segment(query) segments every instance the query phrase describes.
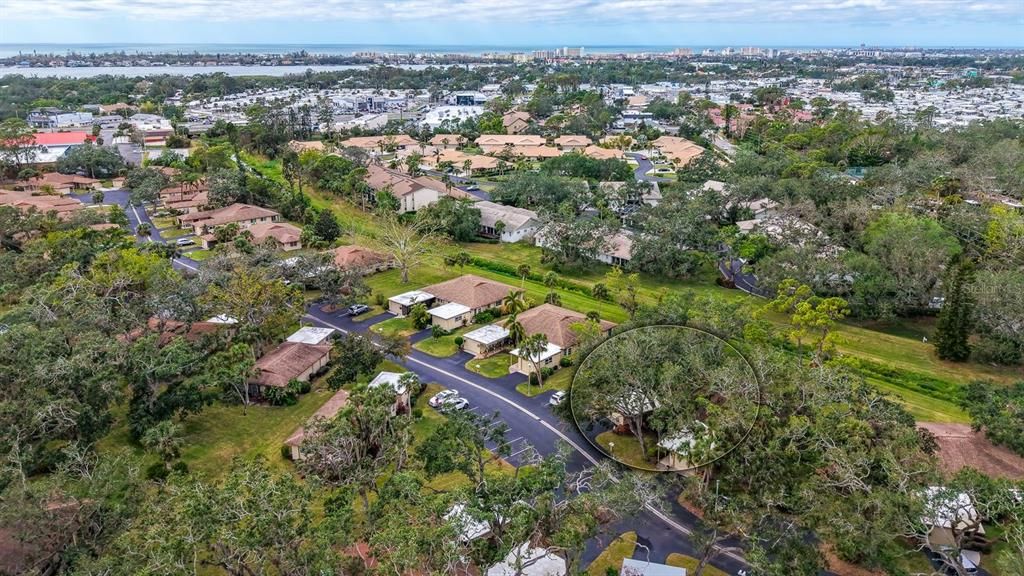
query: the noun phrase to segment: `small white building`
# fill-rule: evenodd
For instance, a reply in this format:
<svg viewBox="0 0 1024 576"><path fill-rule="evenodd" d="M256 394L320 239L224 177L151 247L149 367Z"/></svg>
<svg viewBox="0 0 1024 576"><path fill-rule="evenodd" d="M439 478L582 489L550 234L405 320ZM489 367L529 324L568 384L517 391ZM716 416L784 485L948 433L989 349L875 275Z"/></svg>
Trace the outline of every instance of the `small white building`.
<svg viewBox="0 0 1024 576"><path fill-rule="evenodd" d="M390 312L398 316L404 316L408 314L411 308L417 304L424 303L429 303L435 299L435 295L419 290L413 290L389 298L389 304L388 308Z"/></svg>
<svg viewBox="0 0 1024 576"><path fill-rule="evenodd" d="M510 353L515 357L514 370L523 374L528 375L534 372L534 362L539 369L550 367L557 367L562 354L562 348L555 344L548 342L544 351L531 357L522 354L519 348L513 349Z"/></svg>
<svg viewBox="0 0 1024 576"><path fill-rule="evenodd" d="M477 357L485 357L499 350L504 347L509 336L509 330L502 326L497 324L489 324L464 334L463 350L473 354Z"/></svg>
<svg viewBox="0 0 1024 576"><path fill-rule="evenodd" d="M371 389L384 387L391 389L395 395L395 403L393 409L394 414L408 412L411 408L411 396L410 391L406 385L402 381L404 375L409 373L401 373L382 371L372 380L366 385Z"/></svg>
<svg viewBox="0 0 1024 576"><path fill-rule="evenodd" d="M336 329L330 328L309 326L305 326L296 331L287 338L287 342L294 342L317 345L322 344L328 341L334 333Z"/></svg>
<svg viewBox="0 0 1024 576"><path fill-rule="evenodd" d="M472 310L467 306L454 302L450 302L429 310L432 317L432 324L443 329L451 331L468 325L472 318Z"/></svg>
<svg viewBox="0 0 1024 576"><path fill-rule="evenodd" d="M687 569L680 567L676 567L644 560L625 558L623 561L619 572L620 576L687 576Z"/></svg>
<svg viewBox="0 0 1024 576"><path fill-rule="evenodd" d="M525 542L510 552L503 561L488 568L485 576L563 576L567 574L567 564L564 558L542 547L531 546L530 542Z"/></svg>
<svg viewBox="0 0 1024 576"><path fill-rule="evenodd" d="M515 242L532 237L539 229L541 225L537 213L527 209L499 204L488 201L476 202L473 206L480 210L480 233L487 236L496 236L503 242Z"/></svg>

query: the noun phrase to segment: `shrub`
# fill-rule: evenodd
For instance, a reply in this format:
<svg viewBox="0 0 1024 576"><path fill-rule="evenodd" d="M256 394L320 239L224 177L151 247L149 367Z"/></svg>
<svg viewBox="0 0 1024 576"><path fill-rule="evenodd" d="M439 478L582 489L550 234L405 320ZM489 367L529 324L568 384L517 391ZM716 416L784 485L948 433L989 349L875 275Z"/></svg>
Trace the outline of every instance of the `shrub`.
<svg viewBox="0 0 1024 576"><path fill-rule="evenodd" d="M555 368L551 367L545 367L541 369L541 374L545 379L548 378L554 374Z"/></svg>
<svg viewBox="0 0 1024 576"><path fill-rule="evenodd" d="M170 471L163 462L155 462L146 468L145 475L147 479L157 481L165 480L169 476Z"/></svg>
<svg viewBox="0 0 1024 576"><path fill-rule="evenodd" d="M456 336L454 339L454 344L461 349L464 343L464 338L461 336Z"/></svg>
<svg viewBox="0 0 1024 576"><path fill-rule="evenodd" d="M529 376L529 383L531 386L535 386L539 383L537 374L535 372L531 372Z"/></svg>
<svg viewBox="0 0 1024 576"><path fill-rule="evenodd" d="M414 409L413 407L412 414L413 418L417 419L421 419L423 416L423 409L419 407L415 407Z"/></svg>
<svg viewBox="0 0 1024 576"><path fill-rule="evenodd" d="M381 306L385 306L387 300L383 293L378 292L374 294L374 301L376 305Z"/></svg>
<svg viewBox="0 0 1024 576"><path fill-rule="evenodd" d="M568 356L563 355L560 359L558 364L562 367L568 367L572 366L573 362L571 358Z"/></svg>
<svg viewBox="0 0 1024 576"><path fill-rule="evenodd" d="M178 460L171 467L171 471L175 473L184 475L189 473L189 468L187 464L183 461Z"/></svg>
<svg viewBox="0 0 1024 576"><path fill-rule="evenodd" d="M265 397L269 404L276 406L282 406L293 405L297 400L297 391L290 383L288 387L282 388L272 387L268 387L265 393Z"/></svg>
<svg viewBox="0 0 1024 576"><path fill-rule="evenodd" d="M310 392L312 388L312 384L308 381L303 381L293 380L289 383L289 387L294 389L297 394L306 394Z"/></svg>
<svg viewBox="0 0 1024 576"><path fill-rule="evenodd" d="M442 327L438 325L433 325L431 328L431 334L433 338L438 338L443 337L449 334L450 332Z"/></svg>
<svg viewBox="0 0 1024 576"><path fill-rule="evenodd" d="M498 312L494 309L487 309L475 315L473 322L479 324L487 323L491 322L498 317Z"/></svg>
<svg viewBox="0 0 1024 576"><path fill-rule="evenodd" d="M291 460L292 456L291 447L287 445L281 445L281 455L283 459L287 460Z"/></svg>

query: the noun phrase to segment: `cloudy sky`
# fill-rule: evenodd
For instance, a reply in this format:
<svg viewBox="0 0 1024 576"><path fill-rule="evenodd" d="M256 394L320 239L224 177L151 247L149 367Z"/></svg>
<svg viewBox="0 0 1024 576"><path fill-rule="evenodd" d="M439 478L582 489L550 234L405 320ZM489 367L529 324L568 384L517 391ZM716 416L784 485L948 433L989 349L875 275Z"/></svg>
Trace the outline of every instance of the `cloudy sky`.
<svg viewBox="0 0 1024 576"><path fill-rule="evenodd" d="M567 44L598 45L737 45L808 46L869 44L935 46L1024 46L1024 0L0 0L0 43L336 43L546 46Z"/></svg>

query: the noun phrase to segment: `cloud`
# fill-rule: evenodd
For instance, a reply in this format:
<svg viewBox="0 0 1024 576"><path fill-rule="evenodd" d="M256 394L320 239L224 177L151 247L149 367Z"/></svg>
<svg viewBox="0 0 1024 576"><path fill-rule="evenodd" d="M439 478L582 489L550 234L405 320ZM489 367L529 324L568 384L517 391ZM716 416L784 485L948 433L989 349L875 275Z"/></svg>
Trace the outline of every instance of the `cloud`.
<svg viewBox="0 0 1024 576"><path fill-rule="evenodd" d="M799 0L795 2L782 0L559 0L552 2L537 0L152 0L1 0L0 18L7 21L16 20L77 19L124 17L136 20L163 21L222 21L226 22L284 20L329 21L452 21L494 23L585 23L636 22L725 23L729 22L887 24L934 22L955 23L965 21L1003 23L1024 21L1024 0Z"/></svg>

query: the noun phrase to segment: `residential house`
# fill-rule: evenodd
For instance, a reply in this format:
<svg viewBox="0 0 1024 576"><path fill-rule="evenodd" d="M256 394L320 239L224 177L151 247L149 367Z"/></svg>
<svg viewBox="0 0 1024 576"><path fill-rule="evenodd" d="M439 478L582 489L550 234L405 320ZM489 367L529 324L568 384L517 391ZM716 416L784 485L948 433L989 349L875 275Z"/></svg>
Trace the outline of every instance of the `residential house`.
<svg viewBox="0 0 1024 576"><path fill-rule="evenodd" d="M529 126L531 118L530 113L523 111L510 111L503 115L502 120L503 125L507 134L519 134L525 131Z"/></svg>
<svg viewBox="0 0 1024 576"><path fill-rule="evenodd" d="M453 149L443 149L434 154L429 154L423 158L423 163L437 170L442 163L450 162L453 168L463 176L470 176L477 174L494 171L499 167L501 160L495 157L475 154L469 154ZM464 171L467 160L469 164L469 172Z"/></svg>
<svg viewBox="0 0 1024 576"><path fill-rule="evenodd" d="M532 545L528 540L518 547L510 551L503 561L488 568L485 576L564 576L569 573L567 563L564 558L546 548Z"/></svg>
<svg viewBox="0 0 1024 576"><path fill-rule="evenodd" d="M335 394L322 405L311 417L306 426L300 426L286 439L284 443L289 449L290 456L293 461L298 461L302 459L301 447L306 435L306 428L308 424L319 420L330 421L348 404L349 392L343 389L339 389Z"/></svg>
<svg viewBox="0 0 1024 576"><path fill-rule="evenodd" d="M536 361L542 367L557 367L562 356L571 354L579 339L577 333L572 329L572 325L589 321L585 315L553 304L542 304L518 314L517 321L522 325L525 335L544 334L548 342L548 348ZM524 374L530 374L533 370L533 364L526 356L521 357L517 348L511 352L516 358L513 369ZM601 319L599 326L602 333L607 335L616 324Z"/></svg>
<svg viewBox="0 0 1024 576"><path fill-rule="evenodd" d="M370 152L379 152L384 153L406 148L418 146L420 143L408 135L404 134L390 135L355 137L340 142L341 148L354 147L361 148Z"/></svg>
<svg viewBox="0 0 1024 576"><path fill-rule="evenodd" d="M68 219L77 211L84 209L84 206L80 200L69 197L53 195L34 195L30 192L22 191L0 190L0 206L11 206L28 213L32 208L42 213L55 212L59 219Z"/></svg>
<svg viewBox="0 0 1024 576"><path fill-rule="evenodd" d="M632 236L628 231L623 231L615 234L609 238L606 248L598 254L597 259L602 262L615 266L625 266L631 259L633 241Z"/></svg>
<svg viewBox="0 0 1024 576"><path fill-rule="evenodd" d="M208 191L201 191L193 195L189 198L172 201L166 200L163 203L164 207L175 212L183 214L188 214L203 211L209 203Z"/></svg>
<svg viewBox="0 0 1024 576"><path fill-rule="evenodd" d="M412 212L436 202L440 198L448 194L448 187L443 183L430 177L413 177L400 171L394 170L375 164L370 164L367 168L367 184L371 190L376 191L389 190L399 201L399 213Z"/></svg>
<svg viewBox="0 0 1024 576"><path fill-rule="evenodd" d="M694 159L702 154L706 149L684 138L669 136L662 136L650 143L669 161L677 167L681 167L685 166Z"/></svg>
<svg viewBox="0 0 1024 576"><path fill-rule="evenodd" d="M421 290L432 295L434 299L434 304L441 305L452 303L460 304L468 309L464 314L470 319L477 314L485 310L498 307L503 299L515 289L511 286L474 275L468 274L443 282L425 287Z"/></svg>
<svg viewBox="0 0 1024 576"><path fill-rule="evenodd" d="M355 245L341 246L332 250L335 266L344 271L351 270L366 275L394 268L394 259L388 255Z"/></svg>
<svg viewBox="0 0 1024 576"><path fill-rule="evenodd" d="M594 145L587 145L582 151L583 154L587 156L598 160L625 159L625 153L621 150L613 148L605 148Z"/></svg>
<svg viewBox="0 0 1024 576"><path fill-rule="evenodd" d="M280 216L277 212L269 209L241 203L236 203L219 209L197 212L182 215L177 217L180 227L192 227L196 236L202 236L207 234L215 228L224 224L235 223L244 229L260 223L276 222Z"/></svg>
<svg viewBox="0 0 1024 576"><path fill-rule="evenodd" d="M564 151L580 151L585 150L588 146L592 146L593 142L588 137L581 135L562 135L554 139L554 144Z"/></svg>
<svg viewBox="0 0 1024 576"><path fill-rule="evenodd" d="M461 146L465 143L465 137L459 134L436 134L429 140L429 144L437 148L444 150L454 150Z"/></svg>
<svg viewBox="0 0 1024 576"><path fill-rule="evenodd" d="M219 334L223 334L229 337L233 335L235 331L232 323L218 321L216 317L204 321L188 322L166 318L154 317L148 319L146 326L134 329L122 339L127 342L132 342L148 334L158 334L157 342L159 346L164 346L176 338L184 338L190 342L196 342L207 337L213 337Z"/></svg>
<svg viewBox="0 0 1024 576"><path fill-rule="evenodd" d="M27 180L19 181L15 186L28 191L44 191L49 189L58 194L68 194L95 191L101 188L101 180L70 174L63 174L55 172L50 172Z"/></svg>
<svg viewBox="0 0 1024 576"><path fill-rule="evenodd" d="M640 559L624 558L619 571L619 576L687 576L687 569L680 567L676 567Z"/></svg>
<svg viewBox="0 0 1024 576"><path fill-rule="evenodd" d="M480 233L486 236L499 238L503 242L517 242L521 240L531 238L539 230L541 223L536 212L527 209L499 204L488 201L476 202L473 206L481 211Z"/></svg>
<svg viewBox="0 0 1024 576"><path fill-rule="evenodd" d="M435 296L427 292L419 290L414 290L390 297L388 301L388 311L397 316L403 316L408 315L409 311L416 305L421 303L427 305L434 301Z"/></svg>
<svg viewBox="0 0 1024 576"><path fill-rule="evenodd" d="M332 346L328 344L315 345L296 342L285 342L259 359L255 365L255 375L249 379L249 391L251 396L260 397L267 388L286 388L291 381L308 382L311 378L325 369L329 363Z"/></svg>
<svg viewBox="0 0 1024 576"><path fill-rule="evenodd" d="M329 328L310 326L303 326L286 339L287 342L293 342L316 345L325 344L329 344L331 338L337 330Z"/></svg>
<svg viewBox="0 0 1024 576"><path fill-rule="evenodd" d="M546 146L546 141L544 137L535 135L517 135L483 134L475 140L476 145L482 149L485 154L499 154L508 149Z"/></svg>
<svg viewBox="0 0 1024 576"><path fill-rule="evenodd" d="M265 222L253 224L247 228L248 232L252 235L253 243L260 244L272 240L279 250L286 251L290 251L297 250L302 248L301 238L302 230L292 224L281 222Z"/></svg>
<svg viewBox="0 0 1024 576"><path fill-rule="evenodd" d="M933 551L945 554L955 554L959 551L960 561L963 566L977 568L981 561L981 552L965 549L974 543L972 535L984 536L985 532L981 516L976 508L970 495L964 492L954 493L947 489L939 486L930 486L921 493L925 503L925 516L921 517L921 522L928 530L924 537L924 545Z"/></svg>
<svg viewBox="0 0 1024 576"><path fill-rule="evenodd" d="M663 197L660 191L660 187L657 182L641 181L637 183L635 189L637 193L636 197L626 198L621 198L621 190L626 186L625 182L606 181L598 183L598 188L605 196L608 199L610 207L614 209L622 209L630 205L635 205L644 204L652 206L656 206L662 201Z"/></svg>
<svg viewBox="0 0 1024 576"><path fill-rule="evenodd" d="M449 302L438 306L429 310L432 320L433 325L448 331L452 331L468 325L472 321L473 315L470 308L462 304L454 302Z"/></svg>
<svg viewBox="0 0 1024 576"><path fill-rule="evenodd" d="M369 382L367 386L371 389L384 387L392 390L395 396L395 403L392 409L392 414L407 413L411 410L411 392L402 380L404 374L412 374L408 372L400 373L382 371Z"/></svg>
<svg viewBox="0 0 1024 576"><path fill-rule="evenodd" d="M509 330L500 324L490 324L471 331L463 335L463 350L472 354L477 358L481 358L489 356L503 349L507 345L509 334Z"/></svg>

